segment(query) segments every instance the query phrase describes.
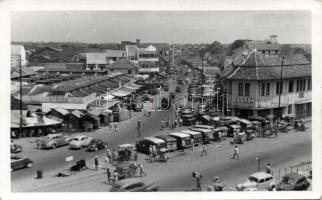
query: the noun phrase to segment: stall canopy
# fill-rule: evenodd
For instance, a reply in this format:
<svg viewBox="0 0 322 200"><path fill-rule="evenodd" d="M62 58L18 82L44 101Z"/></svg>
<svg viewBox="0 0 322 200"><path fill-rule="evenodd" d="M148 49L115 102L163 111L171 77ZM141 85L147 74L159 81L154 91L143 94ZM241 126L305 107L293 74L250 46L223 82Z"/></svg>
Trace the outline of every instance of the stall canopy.
<svg viewBox="0 0 322 200"><path fill-rule="evenodd" d="M124 91L120 90L116 90L118 91L111 92L111 95L119 97L123 97L127 96L133 92Z"/></svg>
<svg viewBox="0 0 322 200"><path fill-rule="evenodd" d="M126 88L135 89L136 90L141 88L143 86L138 84L132 83L130 84L125 86Z"/></svg>

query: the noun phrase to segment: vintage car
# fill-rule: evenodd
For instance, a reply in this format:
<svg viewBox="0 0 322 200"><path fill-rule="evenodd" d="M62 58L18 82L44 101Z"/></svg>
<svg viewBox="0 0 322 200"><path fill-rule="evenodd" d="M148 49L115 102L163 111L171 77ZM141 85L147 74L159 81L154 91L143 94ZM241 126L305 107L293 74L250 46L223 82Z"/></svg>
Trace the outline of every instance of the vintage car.
<svg viewBox="0 0 322 200"><path fill-rule="evenodd" d="M71 139L70 137L65 136L62 134L49 134L49 135L39 138L39 140L37 140L37 144L38 148L42 148L45 149L50 148L54 149L61 146L68 145Z"/></svg>
<svg viewBox="0 0 322 200"><path fill-rule="evenodd" d="M90 143L92 139L93 138L83 135L80 135L73 137L70 142L69 145L70 149L80 149L84 147L87 147Z"/></svg>
<svg viewBox="0 0 322 200"><path fill-rule="evenodd" d="M270 174L263 172L258 172L249 176L248 180L245 182L237 185L236 188L237 190L242 191L246 190L248 188L255 188L259 190L268 190L272 188L274 186L276 186L276 182L274 177Z"/></svg>
<svg viewBox="0 0 322 200"><path fill-rule="evenodd" d="M306 190L310 185L310 184L305 176L295 173L291 173L286 175L282 178L282 180L277 186L277 190L284 191L291 191Z"/></svg>
<svg viewBox="0 0 322 200"><path fill-rule="evenodd" d="M167 146L166 142L163 140L159 138L153 137L146 137L142 139L138 141L137 141L135 145L137 149L137 151L144 153L149 154L149 148L151 145L155 145L157 150L159 150L161 148L166 148Z"/></svg>
<svg viewBox="0 0 322 200"><path fill-rule="evenodd" d="M209 143L210 141L214 141L214 139L213 130L209 129L199 128L190 128L191 132L192 131L200 132L202 134L203 142L204 143Z"/></svg>
<svg viewBox="0 0 322 200"><path fill-rule="evenodd" d="M156 191L159 189L151 179L143 178L130 178L132 179L127 179L121 180L116 183L113 184L110 190L110 192L149 192Z"/></svg>
<svg viewBox="0 0 322 200"><path fill-rule="evenodd" d="M191 139L195 140L194 141L194 145L198 145L203 143L203 137L201 132L189 130L184 130L180 132L190 135Z"/></svg>
<svg viewBox="0 0 322 200"><path fill-rule="evenodd" d="M33 161L28 158L22 158L21 156L13 155L15 156L11 156L11 171L24 168L28 168L32 167L33 163Z"/></svg>
<svg viewBox="0 0 322 200"><path fill-rule="evenodd" d="M188 147L191 147L191 138L189 134L187 134L179 132L174 132L176 133L171 133L168 135L176 139L177 141L178 150L179 149L184 149ZM184 141L186 145L186 146L181 145L183 144L182 141Z"/></svg>
<svg viewBox="0 0 322 200"><path fill-rule="evenodd" d="M86 150L89 151L96 151L107 148L108 144L102 140L100 139L92 139L89 145L88 145Z"/></svg>
<svg viewBox="0 0 322 200"><path fill-rule="evenodd" d="M165 141L167 145L167 149L170 151L174 151L178 149L177 142L178 141L174 138L167 135L159 135L154 137L159 138Z"/></svg>

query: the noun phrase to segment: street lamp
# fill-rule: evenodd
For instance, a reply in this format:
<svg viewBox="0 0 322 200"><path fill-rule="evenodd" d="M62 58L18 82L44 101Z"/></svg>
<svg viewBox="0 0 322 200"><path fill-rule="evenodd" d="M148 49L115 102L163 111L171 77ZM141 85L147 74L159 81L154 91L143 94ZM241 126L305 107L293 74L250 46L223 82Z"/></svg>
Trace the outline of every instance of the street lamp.
<svg viewBox="0 0 322 200"><path fill-rule="evenodd" d="M256 157L258 168L258 172L260 172L260 165L261 159L258 157Z"/></svg>

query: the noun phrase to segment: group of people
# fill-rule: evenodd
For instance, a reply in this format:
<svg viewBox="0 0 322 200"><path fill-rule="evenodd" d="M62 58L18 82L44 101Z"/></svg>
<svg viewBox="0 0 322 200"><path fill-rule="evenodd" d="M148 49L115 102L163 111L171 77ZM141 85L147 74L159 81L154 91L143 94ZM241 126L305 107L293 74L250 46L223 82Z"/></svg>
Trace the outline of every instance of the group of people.
<svg viewBox="0 0 322 200"><path fill-rule="evenodd" d="M137 170L139 170L139 173L141 177L145 176L147 175L144 169L142 164L141 163L137 164L136 163L135 161L132 161L129 166L129 172L131 176L131 177L135 177L137 173Z"/></svg>
<svg viewBox="0 0 322 200"><path fill-rule="evenodd" d="M162 120L161 123L161 130L163 130L165 128L175 129L178 125L178 127L182 127L182 122L183 122L182 118L178 117L172 120L168 119L169 120Z"/></svg>
<svg viewBox="0 0 322 200"><path fill-rule="evenodd" d="M150 162L153 162L153 158L155 158L158 154L156 147L156 145L150 145L149 148L149 154Z"/></svg>

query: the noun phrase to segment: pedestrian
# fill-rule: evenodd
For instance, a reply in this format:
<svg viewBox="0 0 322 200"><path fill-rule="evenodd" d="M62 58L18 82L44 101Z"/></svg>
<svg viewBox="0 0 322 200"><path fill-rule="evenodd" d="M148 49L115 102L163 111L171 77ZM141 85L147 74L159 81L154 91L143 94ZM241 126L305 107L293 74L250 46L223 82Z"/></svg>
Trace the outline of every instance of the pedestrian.
<svg viewBox="0 0 322 200"><path fill-rule="evenodd" d="M182 140L181 149L182 147L182 152L184 152L185 147L186 149L186 144L185 140Z"/></svg>
<svg viewBox="0 0 322 200"><path fill-rule="evenodd" d="M173 121L173 125L174 129L176 128L177 124L177 120L176 117Z"/></svg>
<svg viewBox="0 0 322 200"><path fill-rule="evenodd" d="M98 156L95 156L94 163L96 172L98 169L99 164L98 157Z"/></svg>
<svg viewBox="0 0 322 200"><path fill-rule="evenodd" d="M141 178L143 175L146 176L146 174L144 170L143 165L140 163L138 166Z"/></svg>
<svg viewBox="0 0 322 200"><path fill-rule="evenodd" d="M152 146L153 158L155 158L157 153L156 148L156 146L154 145Z"/></svg>
<svg viewBox="0 0 322 200"><path fill-rule="evenodd" d="M118 126L117 122L114 122L114 132L117 132L117 126Z"/></svg>
<svg viewBox="0 0 322 200"><path fill-rule="evenodd" d="M134 153L134 160L137 161L138 159L138 154L136 150Z"/></svg>
<svg viewBox="0 0 322 200"><path fill-rule="evenodd" d="M106 170L108 183L112 182L111 181L111 175L109 167L107 167Z"/></svg>
<svg viewBox="0 0 322 200"><path fill-rule="evenodd" d="M107 149L106 156L107 156L110 161L111 159L112 158L110 149Z"/></svg>
<svg viewBox="0 0 322 200"><path fill-rule="evenodd" d="M109 124L109 132L111 132L113 127L113 123L111 121Z"/></svg>
<svg viewBox="0 0 322 200"><path fill-rule="evenodd" d="M205 143L204 145L203 143L202 148L201 155L199 156L203 156L205 154L207 157L207 151Z"/></svg>
<svg viewBox="0 0 322 200"><path fill-rule="evenodd" d="M235 159L236 156L237 160L239 160L239 150L237 144L234 148L234 153L232 159Z"/></svg>
<svg viewBox="0 0 322 200"><path fill-rule="evenodd" d="M116 170L115 169L111 177L111 182L114 183L117 181L118 181L118 174Z"/></svg>
<svg viewBox="0 0 322 200"><path fill-rule="evenodd" d="M166 127L167 129L170 125L170 120L169 118L166 122Z"/></svg>
<svg viewBox="0 0 322 200"><path fill-rule="evenodd" d="M165 122L166 121L162 120L160 122L161 127L160 125L160 130L162 131L165 127Z"/></svg>
<svg viewBox="0 0 322 200"><path fill-rule="evenodd" d="M191 138L191 149L193 152L194 149L194 144L195 146L194 141L194 140L195 139Z"/></svg>
<svg viewBox="0 0 322 200"><path fill-rule="evenodd" d="M182 127L182 119L183 118L179 117L179 127Z"/></svg>
<svg viewBox="0 0 322 200"><path fill-rule="evenodd" d="M152 162L153 152L152 145L150 145L149 148L149 154L150 162Z"/></svg>
<svg viewBox="0 0 322 200"><path fill-rule="evenodd" d="M128 109L129 120L130 118L131 120L131 109Z"/></svg>
<svg viewBox="0 0 322 200"><path fill-rule="evenodd" d="M107 168L108 168L110 161L109 162L109 157L107 156L105 156L105 161Z"/></svg>
<svg viewBox="0 0 322 200"><path fill-rule="evenodd" d="M266 173L271 174L271 168L270 163L267 163L266 168Z"/></svg>

